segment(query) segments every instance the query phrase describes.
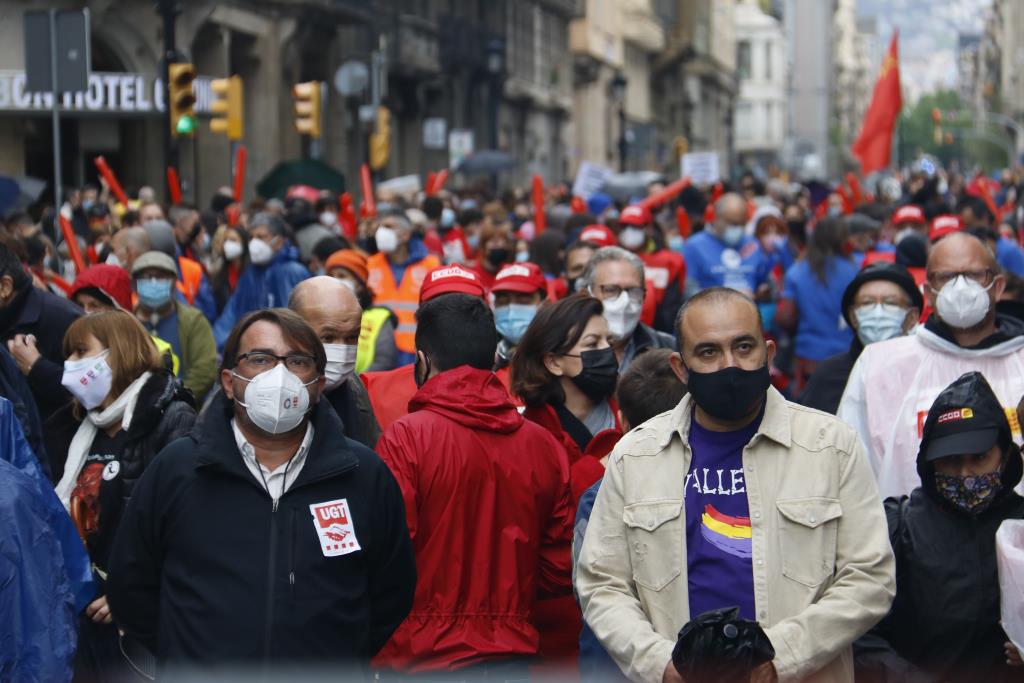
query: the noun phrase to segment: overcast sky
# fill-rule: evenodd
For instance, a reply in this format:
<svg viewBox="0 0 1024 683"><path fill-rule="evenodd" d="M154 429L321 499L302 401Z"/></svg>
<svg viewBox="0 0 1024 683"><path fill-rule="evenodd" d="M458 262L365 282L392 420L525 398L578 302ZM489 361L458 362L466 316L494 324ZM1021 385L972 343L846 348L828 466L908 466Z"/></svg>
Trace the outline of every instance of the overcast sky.
<svg viewBox="0 0 1024 683"><path fill-rule="evenodd" d="M952 88L957 86L956 54L958 33L979 33L983 30L985 11L992 0L858 0L858 15L877 18L879 49L884 53L894 28L899 28L901 79L905 101L912 102L923 93L943 88Z"/></svg>

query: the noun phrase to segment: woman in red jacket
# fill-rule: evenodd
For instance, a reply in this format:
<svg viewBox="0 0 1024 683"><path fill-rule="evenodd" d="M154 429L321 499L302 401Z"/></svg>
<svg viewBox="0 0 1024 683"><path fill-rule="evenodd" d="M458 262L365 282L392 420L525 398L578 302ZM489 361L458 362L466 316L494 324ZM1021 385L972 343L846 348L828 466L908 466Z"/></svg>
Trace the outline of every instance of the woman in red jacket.
<svg viewBox="0 0 1024 683"><path fill-rule="evenodd" d="M618 362L610 344L611 338L600 301L585 294L577 294L540 309L520 342L511 366L512 392L520 397L526 406L524 416L549 430L566 447L572 467L571 481L575 500L604 474L600 459L609 452L621 435L617 406L612 399L618 376Z"/></svg>

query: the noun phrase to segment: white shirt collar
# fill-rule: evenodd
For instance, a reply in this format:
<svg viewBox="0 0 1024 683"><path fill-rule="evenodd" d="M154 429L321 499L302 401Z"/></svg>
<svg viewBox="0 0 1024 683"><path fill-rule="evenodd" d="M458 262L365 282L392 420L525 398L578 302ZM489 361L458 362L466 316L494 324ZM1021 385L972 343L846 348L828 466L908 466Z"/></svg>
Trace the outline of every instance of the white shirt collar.
<svg viewBox="0 0 1024 683"><path fill-rule="evenodd" d="M287 461L271 471L257 460L254 447L247 439L239 427L236 419L232 417L231 422L237 446L247 468L260 486L265 488L272 498L276 500L293 485L305 463L314 435L315 431L311 422L307 422L307 428L303 439L295 454Z"/></svg>

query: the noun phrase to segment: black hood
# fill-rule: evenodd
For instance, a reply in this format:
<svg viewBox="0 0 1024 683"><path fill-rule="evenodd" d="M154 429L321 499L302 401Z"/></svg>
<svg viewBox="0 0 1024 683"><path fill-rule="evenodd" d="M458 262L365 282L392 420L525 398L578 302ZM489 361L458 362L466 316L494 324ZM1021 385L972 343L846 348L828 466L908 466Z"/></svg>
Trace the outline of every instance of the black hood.
<svg viewBox="0 0 1024 683"><path fill-rule="evenodd" d="M996 321L996 332L972 347L964 347L971 349L987 349L1020 336L1024 336L1024 321L1012 316L1000 313L997 306ZM953 344L958 345L949 326L947 325L933 312L925 323L925 328L939 337Z"/></svg>
<svg viewBox="0 0 1024 683"><path fill-rule="evenodd" d="M967 421L977 420L979 434L987 427L995 427L998 431L998 441L1007 453L1002 479L1002 486L997 501L1001 501L1013 493L1013 487L1020 482L1024 468L1019 447L1013 442L1011 428L1005 412L984 376L978 372L971 372L963 375L941 392L930 408L924 425L921 442L917 456L917 468L922 488L927 495L941 503L946 502L937 492L934 475L934 463L928 460L928 449L933 440L954 432L971 434L966 428L954 429L953 424L963 427ZM972 417L964 419L959 416L969 409Z"/></svg>

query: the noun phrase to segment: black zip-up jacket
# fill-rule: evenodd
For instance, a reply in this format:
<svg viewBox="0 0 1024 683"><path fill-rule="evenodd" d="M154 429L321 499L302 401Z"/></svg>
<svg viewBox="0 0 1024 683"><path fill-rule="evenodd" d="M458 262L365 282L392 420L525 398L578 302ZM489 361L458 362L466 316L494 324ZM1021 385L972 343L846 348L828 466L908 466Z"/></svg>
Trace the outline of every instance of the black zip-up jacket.
<svg viewBox="0 0 1024 683"><path fill-rule="evenodd" d="M276 503L249 472L238 449L230 423L232 403L221 393L205 408L192 432L164 449L138 482L114 544L107 587L110 606L118 625L156 652L158 670L223 663L280 667L282 663L342 661L367 670L369 659L380 649L411 609L416 580L414 558L400 489L387 467L370 449L344 437L341 422L325 401L313 408L314 440L298 478ZM345 498L360 551L325 557L310 506Z"/></svg>

